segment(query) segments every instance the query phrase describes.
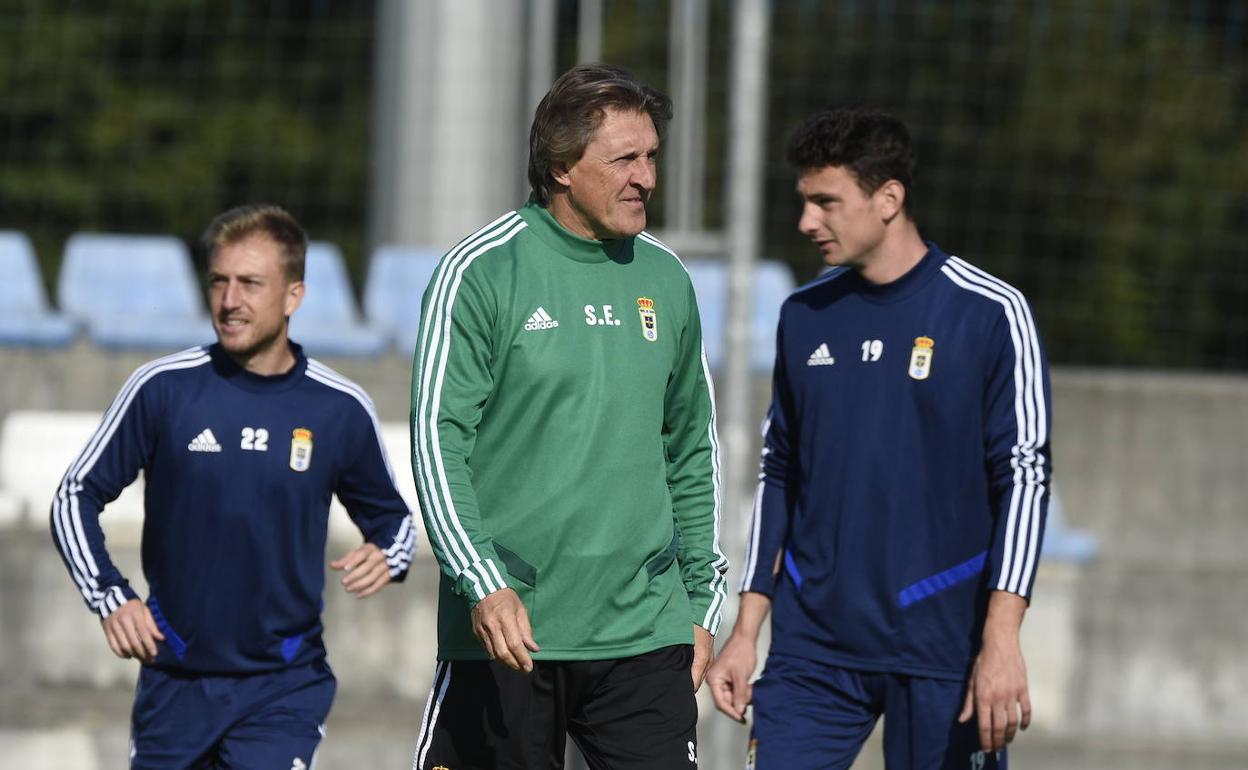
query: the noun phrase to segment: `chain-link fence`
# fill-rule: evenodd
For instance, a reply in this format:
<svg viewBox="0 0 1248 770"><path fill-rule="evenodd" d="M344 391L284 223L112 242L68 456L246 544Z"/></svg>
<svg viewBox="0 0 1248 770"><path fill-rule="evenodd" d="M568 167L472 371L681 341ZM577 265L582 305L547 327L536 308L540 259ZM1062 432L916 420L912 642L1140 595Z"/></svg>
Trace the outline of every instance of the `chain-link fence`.
<svg viewBox="0 0 1248 770"><path fill-rule="evenodd" d="M1248 369L1248 248L1236 225L1248 218L1248 9L1243 3L1136 0L885 3L782 0L772 6L765 255L787 260L801 278L814 276L818 259L797 233L793 172L783 164L783 143L792 127L812 110L830 103L862 103L893 110L913 127L921 162L912 201L924 236L1018 285L1030 298L1056 363L1226 369ZM242 3L213 0L79 2L31 0L0 9L0 225L31 233L49 276L54 275L64 237L76 230L169 232L192 238L213 213L240 200L276 199L347 251L357 280L363 272L375 3ZM603 2L603 56L660 85L667 83L669 1ZM732 2L709 2L706 169L707 224L722 228ZM558 69L574 63L578 5L566 0L558 8ZM663 225L660 189L653 223Z"/></svg>
<svg viewBox="0 0 1248 770"><path fill-rule="evenodd" d="M365 217L373 23L373 3L249 3L202 0L75 2L64 0L7 1L0 10L0 198L0 228L21 229L32 237L49 282L53 282L66 237L80 230L172 234L193 240L216 212L243 202L265 200L285 204L320 237L337 241L358 260Z"/></svg>

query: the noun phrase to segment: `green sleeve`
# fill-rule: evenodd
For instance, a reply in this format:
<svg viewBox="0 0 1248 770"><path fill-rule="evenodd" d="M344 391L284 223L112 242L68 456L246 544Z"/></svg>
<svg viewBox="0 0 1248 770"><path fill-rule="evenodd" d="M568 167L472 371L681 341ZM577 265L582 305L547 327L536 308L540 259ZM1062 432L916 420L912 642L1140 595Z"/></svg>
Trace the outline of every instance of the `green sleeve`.
<svg viewBox="0 0 1248 770"><path fill-rule="evenodd" d="M677 559L690 600L694 623L716 634L726 591L725 574L729 565L719 546L720 489L718 446L715 424L713 388L703 349L699 315L691 285L688 290L688 310L680 340L675 367L667 388L664 407L664 436L667 454L667 477L679 540Z"/></svg>
<svg viewBox="0 0 1248 770"><path fill-rule="evenodd" d="M482 409L492 389L491 360L495 303L480 271L467 271L471 259L454 249L440 262L424 294L420 335L413 364L411 415L412 465L426 529L440 567L454 582L454 591L473 606L487 595L508 586L489 533L482 531L480 512L467 461L473 447Z"/></svg>

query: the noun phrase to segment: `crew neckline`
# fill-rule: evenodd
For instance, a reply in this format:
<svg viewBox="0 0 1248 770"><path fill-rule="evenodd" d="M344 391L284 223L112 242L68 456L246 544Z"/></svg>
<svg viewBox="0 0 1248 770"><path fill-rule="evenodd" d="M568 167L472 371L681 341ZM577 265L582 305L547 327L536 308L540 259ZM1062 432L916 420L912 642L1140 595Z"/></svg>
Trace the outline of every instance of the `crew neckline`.
<svg viewBox="0 0 1248 770"><path fill-rule="evenodd" d="M307 366L307 359L300 345L292 341L287 341L296 363L286 372L273 375L262 375L246 370L234 361L221 347L220 343L215 343L208 348L214 369L223 379L240 388L254 393L268 393L281 392L289 389L295 385L303 375Z"/></svg>
<svg viewBox="0 0 1248 770"><path fill-rule="evenodd" d="M902 300L914 294L939 272L948 257L937 245L926 240L927 251L917 264L899 278L884 284L874 284L863 278L857 271L853 273L858 284L860 294L870 301L884 304Z"/></svg>

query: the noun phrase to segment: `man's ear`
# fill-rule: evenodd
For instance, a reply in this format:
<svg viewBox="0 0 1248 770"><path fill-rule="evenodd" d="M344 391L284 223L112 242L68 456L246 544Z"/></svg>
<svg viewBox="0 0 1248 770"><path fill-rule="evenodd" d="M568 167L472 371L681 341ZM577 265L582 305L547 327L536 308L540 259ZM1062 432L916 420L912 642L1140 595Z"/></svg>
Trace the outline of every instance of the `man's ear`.
<svg viewBox="0 0 1248 770"><path fill-rule="evenodd" d="M891 222L904 208L906 193L905 186L897 180L891 179L881 185L874 194L881 217L885 222Z"/></svg>
<svg viewBox="0 0 1248 770"><path fill-rule="evenodd" d="M570 187L570 167L565 163L560 163L552 166L550 172L550 177L559 184L564 187Z"/></svg>
<svg viewBox="0 0 1248 770"><path fill-rule="evenodd" d="M303 281L293 281L286 287L285 302L285 315L289 318L300 305L305 292L305 285Z"/></svg>

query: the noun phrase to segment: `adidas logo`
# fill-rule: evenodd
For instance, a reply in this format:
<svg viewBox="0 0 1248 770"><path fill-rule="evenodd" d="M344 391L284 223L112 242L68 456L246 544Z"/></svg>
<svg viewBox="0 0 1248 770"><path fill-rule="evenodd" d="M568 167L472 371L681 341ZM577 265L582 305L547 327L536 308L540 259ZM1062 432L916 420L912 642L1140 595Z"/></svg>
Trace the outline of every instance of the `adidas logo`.
<svg viewBox="0 0 1248 770"><path fill-rule="evenodd" d="M222 447L217 441L211 430L206 428L191 441L187 446L188 450L194 452L210 452L214 453L222 451Z"/></svg>
<svg viewBox="0 0 1248 770"><path fill-rule="evenodd" d="M524 325L525 331L541 330L559 327L559 322L551 317L540 305Z"/></svg>
<svg viewBox="0 0 1248 770"><path fill-rule="evenodd" d="M826 366L835 364L835 359L831 355L826 343L822 343L811 355L808 359L807 366Z"/></svg>

